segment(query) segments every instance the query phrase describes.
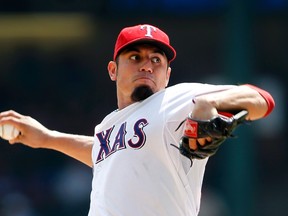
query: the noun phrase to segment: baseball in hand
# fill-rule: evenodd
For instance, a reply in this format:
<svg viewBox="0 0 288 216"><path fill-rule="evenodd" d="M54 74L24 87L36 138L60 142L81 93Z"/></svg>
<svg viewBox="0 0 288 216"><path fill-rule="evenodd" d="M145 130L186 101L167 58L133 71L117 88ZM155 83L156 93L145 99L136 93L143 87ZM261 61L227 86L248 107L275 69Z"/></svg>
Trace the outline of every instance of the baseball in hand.
<svg viewBox="0 0 288 216"><path fill-rule="evenodd" d="M20 133L18 129L17 129L13 126L9 124L5 124L0 126L0 137L6 140L11 140L17 137L19 134Z"/></svg>

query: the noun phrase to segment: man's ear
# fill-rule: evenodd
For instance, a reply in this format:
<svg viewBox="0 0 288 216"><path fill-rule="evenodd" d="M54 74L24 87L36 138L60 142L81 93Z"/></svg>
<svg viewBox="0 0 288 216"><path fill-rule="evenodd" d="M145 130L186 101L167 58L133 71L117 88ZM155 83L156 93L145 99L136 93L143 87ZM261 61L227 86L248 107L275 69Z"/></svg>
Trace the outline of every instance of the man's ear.
<svg viewBox="0 0 288 216"><path fill-rule="evenodd" d="M117 77L117 66L116 62L112 61L109 62L107 67L110 78L112 81L116 81Z"/></svg>
<svg viewBox="0 0 288 216"><path fill-rule="evenodd" d="M164 87L167 87L170 79L171 71L172 70L171 67L168 67L166 75L166 86Z"/></svg>

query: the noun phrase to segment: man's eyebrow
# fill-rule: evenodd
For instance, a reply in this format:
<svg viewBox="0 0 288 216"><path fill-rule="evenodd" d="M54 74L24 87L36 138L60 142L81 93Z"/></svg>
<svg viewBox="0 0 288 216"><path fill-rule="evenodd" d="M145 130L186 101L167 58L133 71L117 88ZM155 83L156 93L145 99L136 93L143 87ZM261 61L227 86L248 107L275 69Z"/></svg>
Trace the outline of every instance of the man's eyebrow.
<svg viewBox="0 0 288 216"><path fill-rule="evenodd" d="M162 54L160 55L166 56L165 52L161 49L156 47L155 48L154 52L157 53Z"/></svg>
<svg viewBox="0 0 288 216"><path fill-rule="evenodd" d="M137 48L133 46L129 47L128 47L122 51L123 53L124 54L130 52L134 52L132 51L136 52L140 52L140 49Z"/></svg>

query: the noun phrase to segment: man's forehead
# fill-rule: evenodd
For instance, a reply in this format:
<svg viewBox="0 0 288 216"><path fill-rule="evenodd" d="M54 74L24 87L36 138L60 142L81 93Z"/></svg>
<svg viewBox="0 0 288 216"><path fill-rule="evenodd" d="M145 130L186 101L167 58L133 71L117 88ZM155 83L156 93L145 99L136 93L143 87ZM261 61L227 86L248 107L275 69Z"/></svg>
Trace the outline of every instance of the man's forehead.
<svg viewBox="0 0 288 216"><path fill-rule="evenodd" d="M123 51L123 53L126 53L132 51L140 52L143 49L149 49L153 52L162 54L162 55L166 56L164 51L160 48L159 47L152 44L146 43L143 43L139 44L133 44L129 46L126 47Z"/></svg>

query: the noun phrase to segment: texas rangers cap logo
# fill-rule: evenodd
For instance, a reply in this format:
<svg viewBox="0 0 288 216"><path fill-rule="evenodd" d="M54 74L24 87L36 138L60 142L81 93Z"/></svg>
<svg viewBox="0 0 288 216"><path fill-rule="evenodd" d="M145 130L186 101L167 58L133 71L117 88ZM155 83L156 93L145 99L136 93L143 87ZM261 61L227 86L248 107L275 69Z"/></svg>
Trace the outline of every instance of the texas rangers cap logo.
<svg viewBox="0 0 288 216"><path fill-rule="evenodd" d="M153 38L152 31L156 32L157 28L153 26L149 25L141 25L140 28L142 30L146 30L146 34L145 35L146 37L150 37Z"/></svg>

